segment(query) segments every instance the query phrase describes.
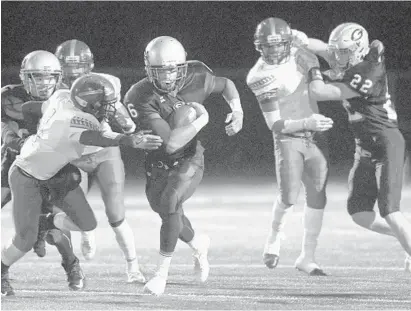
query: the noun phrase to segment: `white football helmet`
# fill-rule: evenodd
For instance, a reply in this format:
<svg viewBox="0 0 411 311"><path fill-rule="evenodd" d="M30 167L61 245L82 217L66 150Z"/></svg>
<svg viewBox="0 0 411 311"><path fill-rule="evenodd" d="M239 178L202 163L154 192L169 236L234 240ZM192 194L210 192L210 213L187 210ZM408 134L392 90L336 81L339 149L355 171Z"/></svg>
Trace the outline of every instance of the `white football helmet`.
<svg viewBox="0 0 411 311"><path fill-rule="evenodd" d="M343 23L335 28L331 33L329 38L328 47L332 59L335 63L333 66L337 67L341 70L345 70L361 62L368 53L369 51L369 41L368 34L365 28L356 23Z"/></svg>
<svg viewBox="0 0 411 311"><path fill-rule="evenodd" d="M37 50L26 55L22 62L20 72L20 78L27 93L37 100L47 100L54 92L61 81L62 73L60 62L55 55L47 51L41 50Z"/></svg>
<svg viewBox="0 0 411 311"><path fill-rule="evenodd" d="M178 91L184 84L187 73L186 51L180 42L173 37L165 36L161 36L152 40L147 46L144 53L145 69L149 80L159 91L168 93L176 90Z"/></svg>

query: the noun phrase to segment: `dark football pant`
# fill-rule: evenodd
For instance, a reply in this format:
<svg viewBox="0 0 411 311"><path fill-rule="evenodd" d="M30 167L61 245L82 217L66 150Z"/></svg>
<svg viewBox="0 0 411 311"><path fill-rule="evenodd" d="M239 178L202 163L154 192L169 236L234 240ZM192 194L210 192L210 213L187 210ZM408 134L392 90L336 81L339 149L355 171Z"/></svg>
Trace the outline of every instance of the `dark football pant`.
<svg viewBox="0 0 411 311"><path fill-rule="evenodd" d="M194 235L194 231L189 220L184 214L182 204L191 197L202 180L204 168L204 157L203 155L204 149L199 143L195 156L180 160L178 164L174 167L165 167L163 162L146 163L146 169L147 173L146 194L151 207L162 218L162 224L160 232L160 251L163 253L173 253L179 238L185 242L191 241Z"/></svg>
<svg viewBox="0 0 411 311"><path fill-rule="evenodd" d="M384 217L392 213L400 210L400 205L402 185L405 146L403 137L398 129L388 129L376 136L375 140L366 144L357 140L354 163L349 175L349 195L347 204L347 208L350 215L360 212L369 211L373 211L375 203L378 199L378 206L381 217Z"/></svg>

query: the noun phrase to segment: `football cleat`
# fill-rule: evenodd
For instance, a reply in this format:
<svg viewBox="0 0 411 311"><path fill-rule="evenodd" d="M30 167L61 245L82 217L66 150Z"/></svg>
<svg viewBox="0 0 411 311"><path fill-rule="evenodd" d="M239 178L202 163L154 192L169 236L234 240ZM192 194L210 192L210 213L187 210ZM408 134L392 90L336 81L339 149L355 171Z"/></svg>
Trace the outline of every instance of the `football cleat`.
<svg viewBox="0 0 411 311"><path fill-rule="evenodd" d="M83 255L86 260L90 260L94 258L96 251L95 235L94 231L89 231L87 232L82 232L81 235L81 250Z"/></svg>
<svg viewBox="0 0 411 311"><path fill-rule="evenodd" d="M147 282L145 277L141 271L137 259L134 259L134 260L126 262L127 283L143 283Z"/></svg>
<svg viewBox="0 0 411 311"><path fill-rule="evenodd" d="M14 296L15 294L14 290L10 283L8 272L7 272L1 275L1 292L2 296Z"/></svg>
<svg viewBox="0 0 411 311"><path fill-rule="evenodd" d="M296 260L295 267L296 269L305 273L309 275L310 276L327 276L327 275L318 265L318 264L313 261L305 260L304 258L300 257Z"/></svg>
<svg viewBox="0 0 411 311"><path fill-rule="evenodd" d="M407 255L405 261L405 265L404 270L407 272L411 273L411 256Z"/></svg>
<svg viewBox="0 0 411 311"><path fill-rule="evenodd" d="M39 218L39 223L38 230L37 239L34 245L33 246L33 250L37 255L39 257L44 257L46 254L46 245L45 240L48 233L49 226L48 224L47 215L41 215Z"/></svg>
<svg viewBox="0 0 411 311"><path fill-rule="evenodd" d="M157 274L145 284L144 289L143 289L145 293L148 293L157 296L159 296L163 294L165 290L167 279L163 276L159 274Z"/></svg>
<svg viewBox="0 0 411 311"><path fill-rule="evenodd" d="M263 255L263 261L266 266L270 269L274 269L278 264L279 260L279 256L275 254L265 253Z"/></svg>
<svg viewBox="0 0 411 311"><path fill-rule="evenodd" d="M77 256L73 263L69 264L62 263L62 265L67 275L67 280L69 283L69 289L75 291L84 289L85 285L85 276L80 266L80 264L78 259Z"/></svg>
<svg viewBox="0 0 411 311"><path fill-rule="evenodd" d="M204 282L208 279L210 268L208 260L208 252L210 245L210 239L209 237L205 235L201 235L199 238L199 246L197 250L193 253L194 267L194 271L197 277L198 281L203 282Z"/></svg>

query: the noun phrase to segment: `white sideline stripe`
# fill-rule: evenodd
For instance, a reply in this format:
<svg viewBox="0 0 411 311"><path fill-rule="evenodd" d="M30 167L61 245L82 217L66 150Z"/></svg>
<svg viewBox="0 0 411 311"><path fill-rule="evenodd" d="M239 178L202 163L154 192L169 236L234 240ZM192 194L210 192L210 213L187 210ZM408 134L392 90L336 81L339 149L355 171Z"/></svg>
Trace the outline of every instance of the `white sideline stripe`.
<svg viewBox="0 0 411 311"><path fill-rule="evenodd" d="M156 299L161 299L161 297L172 297L197 299L202 297L207 299L214 298L232 299L249 300L259 301L260 300L282 300L285 298L288 300L310 300L314 297L301 297L297 295L296 297L290 296L286 293L283 295L278 295L269 297L263 296L228 295L214 294L215 295L189 294L169 294L165 293L160 297L153 297ZM374 297L370 298L360 298L350 297L349 301L365 302L370 301L377 302L406 303L411 303L411 299L407 299L377 298ZM134 293L128 293L112 291L94 291L86 289L83 291L76 291L75 295L87 295L105 296L109 295L122 296L130 296ZM25 289L23 290L18 290L19 292L30 293L36 293L55 294L57 291L47 290L29 290ZM139 296L152 296L151 294L145 293L141 290L133 295ZM328 298L321 297L320 300L326 299ZM333 299L331 296L329 299Z"/></svg>
<svg viewBox="0 0 411 311"><path fill-rule="evenodd" d="M321 266L322 269L327 270L357 270L378 271L382 271L386 270L393 271L400 271L405 269L402 267L371 267L349 266ZM241 268L266 269L265 265L261 264L252 264L248 265L244 264L210 264L210 268L222 268L237 269ZM95 263L88 261L80 261L81 265L85 267L94 266L98 267L117 266L117 263ZM32 265L41 266L50 266L51 262L39 261L37 262L19 262L18 265L21 266L28 266ZM183 268L192 268L192 264L172 264L172 267ZM293 265L280 265L275 268L278 269L293 269L296 267ZM157 266L154 264L144 264L140 262L140 266L144 268L154 268ZM54 260L58 263L61 258L57 256L48 256L49 259Z"/></svg>

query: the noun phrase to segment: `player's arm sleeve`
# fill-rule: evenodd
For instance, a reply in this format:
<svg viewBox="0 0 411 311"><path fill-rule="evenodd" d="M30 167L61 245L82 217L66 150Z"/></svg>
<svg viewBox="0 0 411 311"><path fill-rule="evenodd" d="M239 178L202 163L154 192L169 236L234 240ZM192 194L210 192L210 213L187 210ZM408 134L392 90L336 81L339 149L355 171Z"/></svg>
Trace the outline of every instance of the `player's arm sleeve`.
<svg viewBox="0 0 411 311"><path fill-rule="evenodd" d="M119 125L123 131L124 133L128 134L133 133L136 129L136 125L135 123L131 117L127 109L122 103L118 101L115 105L116 109L116 110L114 118Z"/></svg>
<svg viewBox="0 0 411 311"><path fill-rule="evenodd" d="M318 101L328 101L341 100L348 99L361 96L359 92L355 89L349 87L346 83L340 82L325 83L320 70L319 67L314 67L310 69L308 74L309 90L311 98Z"/></svg>
<svg viewBox="0 0 411 311"><path fill-rule="evenodd" d="M233 81L229 79L224 77L214 76L212 82L211 93L221 93L227 103L230 107L233 112L237 111L243 114L243 110L241 104L239 93ZM206 77L206 85L211 83L207 81L212 79L210 77Z"/></svg>
<svg viewBox="0 0 411 311"><path fill-rule="evenodd" d="M106 147L119 146L121 138L125 135L107 131L106 132L90 130L81 129L70 130L72 131L69 137L70 140L79 142L80 144L88 146L93 146Z"/></svg>

